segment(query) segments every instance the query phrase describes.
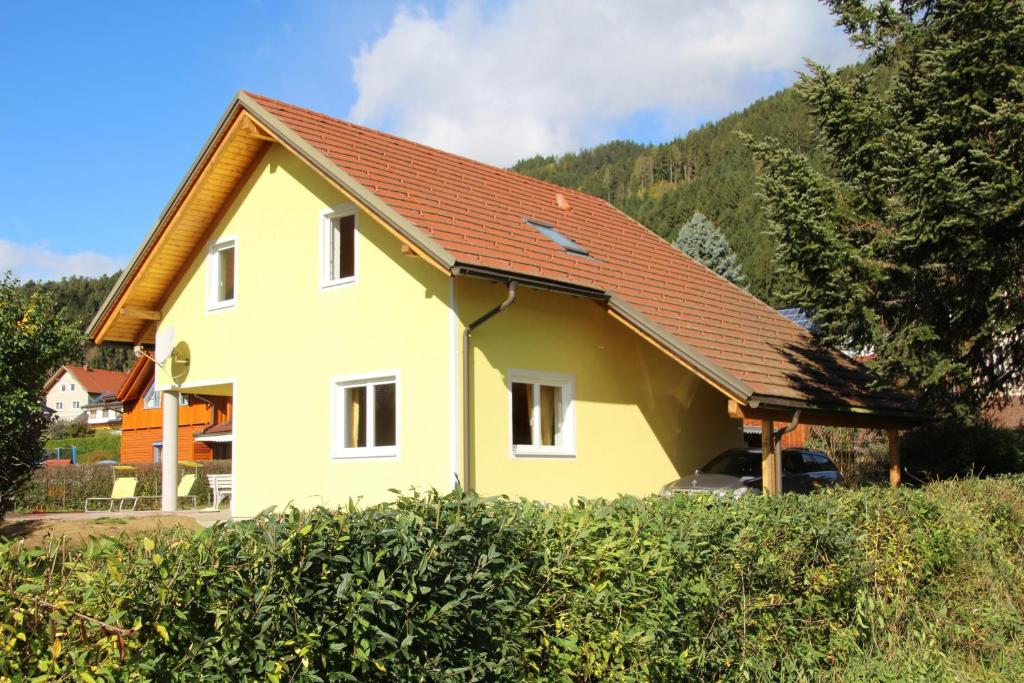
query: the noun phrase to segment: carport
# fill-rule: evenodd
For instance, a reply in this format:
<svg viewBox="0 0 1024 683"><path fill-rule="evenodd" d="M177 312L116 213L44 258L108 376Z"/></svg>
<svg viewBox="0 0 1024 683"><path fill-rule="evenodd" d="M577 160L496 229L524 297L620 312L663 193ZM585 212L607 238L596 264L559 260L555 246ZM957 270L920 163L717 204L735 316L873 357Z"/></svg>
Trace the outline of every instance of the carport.
<svg viewBox="0 0 1024 683"><path fill-rule="evenodd" d="M829 406L803 407L774 405L769 401L753 397L745 403L734 400L728 402L729 416L738 419L751 419L761 421L761 442L763 491L765 495L777 495L782 492L781 437L799 424L845 428L886 430L888 437L889 482L892 487L900 486L901 480L900 431L916 427L931 419L928 415L905 410L863 407L856 408L839 404Z"/></svg>

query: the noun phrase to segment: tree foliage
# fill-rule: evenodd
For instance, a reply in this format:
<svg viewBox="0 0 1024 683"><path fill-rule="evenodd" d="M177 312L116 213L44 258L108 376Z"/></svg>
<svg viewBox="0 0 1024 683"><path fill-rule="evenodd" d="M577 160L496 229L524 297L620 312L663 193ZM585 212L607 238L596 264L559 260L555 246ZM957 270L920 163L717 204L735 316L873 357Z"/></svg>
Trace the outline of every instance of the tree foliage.
<svg viewBox="0 0 1024 683"><path fill-rule="evenodd" d="M41 464L45 456L43 445L48 422L42 403L43 386L51 374L80 343L81 333L65 314L59 313L52 298L43 293L28 294L11 275L7 273L0 282L0 520L13 505L12 496Z"/></svg>
<svg viewBox="0 0 1024 683"><path fill-rule="evenodd" d="M869 52L872 64L887 66L893 74L889 88L874 88L864 74L846 79L814 63L797 87L813 115L830 174L826 175L805 155L774 139L752 144L764 168L761 185L768 214L776 227L780 261L791 272L792 303L815 311L815 320L830 343L876 349L877 368L888 382L902 382L920 394L926 405L947 416L972 417L1024 380L1024 20L1024 5L1013 2L910 0L875 2L832 0L831 7L856 44Z"/></svg>
<svg viewBox="0 0 1024 683"><path fill-rule="evenodd" d="M64 278L58 281L27 281L23 286L27 293L43 292L51 296L55 302L57 310L64 312L83 330L93 317L118 277L118 273L95 277L73 276ZM129 369L135 360L130 349L106 345L96 346L84 336L78 349L64 362L80 364L87 361L92 367L124 371Z"/></svg>
<svg viewBox="0 0 1024 683"><path fill-rule="evenodd" d="M738 265L735 251L731 247L724 235L715 224L702 213L696 211L688 222L679 230L673 242L675 247L698 261L719 275L740 286L745 285L745 278Z"/></svg>

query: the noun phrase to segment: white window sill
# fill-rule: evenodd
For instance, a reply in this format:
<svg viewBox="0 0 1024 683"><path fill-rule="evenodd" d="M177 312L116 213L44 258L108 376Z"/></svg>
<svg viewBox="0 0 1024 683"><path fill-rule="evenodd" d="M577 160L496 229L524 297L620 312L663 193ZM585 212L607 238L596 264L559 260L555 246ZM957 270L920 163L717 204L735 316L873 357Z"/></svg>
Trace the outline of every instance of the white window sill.
<svg viewBox="0 0 1024 683"><path fill-rule="evenodd" d="M213 312L235 308L236 303L236 299L213 303L208 303L206 308L207 312Z"/></svg>
<svg viewBox="0 0 1024 683"><path fill-rule="evenodd" d="M357 279L354 275L353 277L344 278L337 280L322 281L320 287L322 290L326 290L355 284Z"/></svg>
<svg viewBox="0 0 1024 683"><path fill-rule="evenodd" d="M514 445L512 451L513 457L518 458L526 457L531 458L551 458L572 459L576 457L575 451L573 450L560 447L540 447L534 446Z"/></svg>
<svg viewBox="0 0 1024 683"><path fill-rule="evenodd" d="M398 451L397 447L382 447L380 448L348 448L332 454L332 460L355 460L398 459Z"/></svg>

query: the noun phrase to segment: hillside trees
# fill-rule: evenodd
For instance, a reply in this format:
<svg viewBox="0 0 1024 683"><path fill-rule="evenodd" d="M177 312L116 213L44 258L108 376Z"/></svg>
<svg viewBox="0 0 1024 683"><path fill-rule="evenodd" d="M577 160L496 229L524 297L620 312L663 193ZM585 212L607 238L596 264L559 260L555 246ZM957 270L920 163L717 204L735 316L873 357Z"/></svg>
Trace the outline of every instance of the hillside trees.
<svg viewBox="0 0 1024 683"><path fill-rule="evenodd" d="M829 343L877 350L876 368L887 382L900 382L919 393L925 405L948 417L972 418L1024 380L1024 5L1012 2L911 0L874 2L832 0L829 4L855 43L870 53L871 62L893 70L891 87L875 89L864 75L847 80L813 63L797 88L815 120L831 175L825 175L806 155L775 139L752 145L764 168L762 184L768 216L776 227L780 261L793 277L793 303L812 310Z"/></svg>
<svg viewBox="0 0 1024 683"><path fill-rule="evenodd" d="M42 399L43 387L50 374L74 352L81 339L81 333L66 313L59 312L52 297L42 292L29 293L8 273L0 281L0 520L13 505L12 495L41 464L45 456L43 447L48 420L43 410Z"/></svg>
<svg viewBox="0 0 1024 683"><path fill-rule="evenodd" d="M32 280L24 283L23 287L27 293L44 292L53 299L57 311L63 312L83 330L91 320L118 277L116 274L94 277L72 276L56 281L37 282ZM74 353L63 361L74 363L89 362L93 367L115 370L128 370L135 361L131 349L108 346L96 346L83 336L81 343Z"/></svg>
<svg viewBox="0 0 1024 683"><path fill-rule="evenodd" d="M673 244L677 248L700 262L719 275L740 286L745 285L745 279L737 263L736 255L724 235L713 222L700 212L695 212L688 222L679 230Z"/></svg>

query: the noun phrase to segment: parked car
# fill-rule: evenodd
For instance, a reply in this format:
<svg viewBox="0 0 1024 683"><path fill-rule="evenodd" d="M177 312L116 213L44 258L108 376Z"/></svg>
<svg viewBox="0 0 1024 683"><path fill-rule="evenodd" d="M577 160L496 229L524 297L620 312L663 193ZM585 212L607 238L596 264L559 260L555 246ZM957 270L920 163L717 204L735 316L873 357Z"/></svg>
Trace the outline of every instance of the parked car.
<svg viewBox="0 0 1024 683"><path fill-rule="evenodd" d="M677 493L714 493L720 495L732 495L737 497L753 492L760 492L762 487L762 455L759 448L738 448L725 451L689 476L684 477L665 485L660 493L667 497ZM844 481L843 476L831 459L823 452L802 448L787 448L782 451L783 479L783 492L807 493L822 487L841 485Z"/></svg>

